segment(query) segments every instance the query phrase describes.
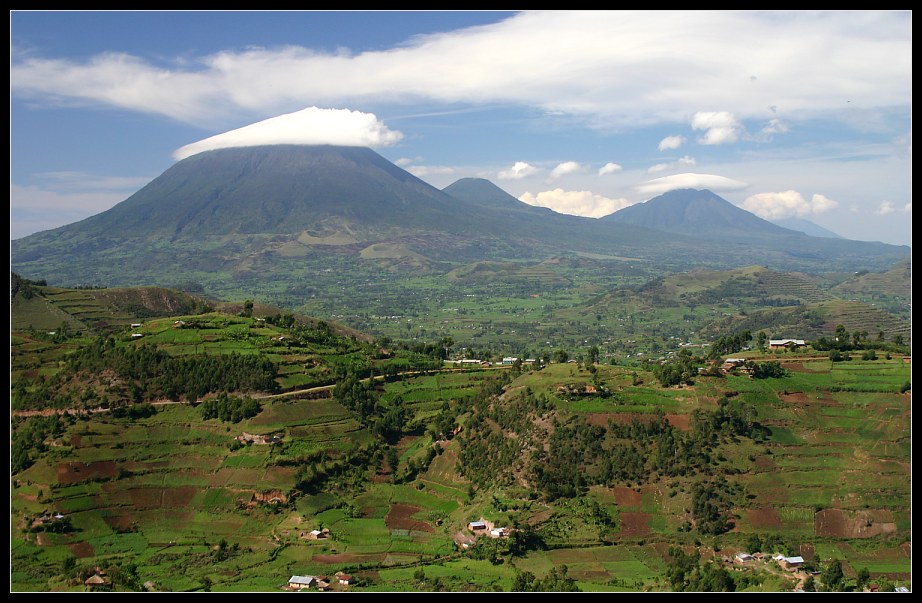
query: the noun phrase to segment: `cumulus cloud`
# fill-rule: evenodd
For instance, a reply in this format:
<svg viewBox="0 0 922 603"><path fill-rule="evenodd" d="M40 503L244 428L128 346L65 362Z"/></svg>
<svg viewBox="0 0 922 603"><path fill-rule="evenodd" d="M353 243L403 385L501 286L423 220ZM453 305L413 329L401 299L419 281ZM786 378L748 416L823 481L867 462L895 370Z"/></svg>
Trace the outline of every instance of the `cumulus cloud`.
<svg viewBox="0 0 922 603"><path fill-rule="evenodd" d="M635 190L643 194L656 195L673 190L686 188L699 189L708 189L714 192L739 190L748 187L747 183L717 175L690 173L682 173L663 177L641 183L635 186Z"/></svg>
<svg viewBox="0 0 922 603"><path fill-rule="evenodd" d="M843 109L843 99L853 99L864 107L909 107L911 103L912 26L911 11L759 12L743 11L550 11L519 13L496 23L413 37L386 48L354 53L347 48L330 51L294 46L224 50L208 55L147 58L112 52L79 59L46 57L35 51L11 53L10 94L36 102L97 104L169 116L189 123L225 119L251 119L288 112L308 104L331 106L369 102L509 103L583 118L607 128L677 122L686 116L688 107L717 107L743 119L764 119L768 106L784 106L787 115L827 116ZM708 125L704 137L710 145L734 137L731 126ZM794 62L790 57L812 57Z"/></svg>
<svg viewBox="0 0 922 603"><path fill-rule="evenodd" d="M180 160L201 152L223 148L286 144L326 144L346 146L379 147L392 145L402 139L403 133L391 130L373 114L345 109L326 109L310 107L296 112L274 117L184 146L174 152L173 157Z"/></svg>
<svg viewBox="0 0 922 603"><path fill-rule="evenodd" d="M574 161L567 161L559 164L553 169L550 175L550 180L554 180L566 175L578 173L585 171L585 167Z"/></svg>
<svg viewBox="0 0 922 603"><path fill-rule="evenodd" d="M679 148L687 140L682 136L676 135L674 136L669 136L663 139L659 143L658 148L660 151Z"/></svg>
<svg viewBox="0 0 922 603"><path fill-rule="evenodd" d="M741 207L762 218L769 220L777 220L792 217L805 217L819 214L838 207L838 203L820 194L814 194L809 202L796 190L787 191L762 193L750 196L742 203Z"/></svg>
<svg viewBox="0 0 922 603"><path fill-rule="evenodd" d="M603 167L599 169L598 174L600 176L621 172L624 168L619 164L611 162L607 162Z"/></svg>
<svg viewBox="0 0 922 603"><path fill-rule="evenodd" d="M535 195L529 192L524 193L519 200L530 205L548 208L560 213L595 218L607 215L632 204L628 200L623 198L613 199L595 194L590 191L566 191L560 188L552 190L540 192Z"/></svg>
<svg viewBox="0 0 922 603"><path fill-rule="evenodd" d="M697 139L700 144L710 145L730 144L737 142L744 130L742 125L735 115L729 112L698 112L693 116L691 125L694 130L705 130L705 134Z"/></svg>
<svg viewBox="0 0 922 603"><path fill-rule="evenodd" d="M912 206L911 202L905 205L903 209L904 213L911 214L912 212Z"/></svg>
<svg viewBox="0 0 922 603"><path fill-rule="evenodd" d="M656 164L648 168L647 172L652 174L672 169L679 169L696 165L696 160L687 155L673 162Z"/></svg>
<svg viewBox="0 0 922 603"><path fill-rule="evenodd" d="M889 201L883 201L879 206L875 212L880 215L885 215L893 213L897 210L896 209L893 203Z"/></svg>
<svg viewBox="0 0 922 603"><path fill-rule="evenodd" d="M413 164L419 162L423 158L418 156L414 158L403 157L398 159L393 162L396 165L400 167L405 167Z"/></svg>
<svg viewBox="0 0 922 603"><path fill-rule="evenodd" d="M526 162L518 161L510 168L506 170L500 171L497 175L498 178L504 180L518 180L537 173L540 169Z"/></svg>

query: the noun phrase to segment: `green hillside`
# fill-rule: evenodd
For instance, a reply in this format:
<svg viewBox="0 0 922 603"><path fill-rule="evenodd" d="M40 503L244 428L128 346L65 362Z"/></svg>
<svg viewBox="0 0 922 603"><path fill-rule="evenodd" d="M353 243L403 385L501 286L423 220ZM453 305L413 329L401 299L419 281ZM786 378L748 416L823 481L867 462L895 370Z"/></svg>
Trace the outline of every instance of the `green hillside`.
<svg viewBox="0 0 922 603"><path fill-rule="evenodd" d="M690 562L701 572L725 572L728 589L789 592L798 584L798 575L782 571L773 560L733 563L736 552L803 555L809 569L822 570L833 558L842 562L848 586L862 568L874 579L909 584L911 567L909 393L902 393L912 370L901 358L833 363L818 354L748 355L758 362L782 360L784 377L751 380L744 375L702 376L679 388L662 388L653 365L623 366L558 363L542 367L457 368L427 361L443 351L394 344L386 351L323 329L317 324L287 327L233 314L211 313L149 319L133 339L128 331L110 344L75 338L52 344L14 333L11 510L11 588L24 591L81 591L98 567L115 590L279 592L293 575L330 576L343 571L354 578L348 586L331 579L333 591L474 591L546 589L597 591L683 590L674 547L702 556ZM248 357L275 369L274 386L247 391L209 392L192 404L161 397L159 363L184 362L193 376L195 363L240 362ZM481 519L513 531L496 539L469 529L469 522ZM27 411L38 398L61 409L41 417ZM362 383L362 374L391 377Z"/></svg>

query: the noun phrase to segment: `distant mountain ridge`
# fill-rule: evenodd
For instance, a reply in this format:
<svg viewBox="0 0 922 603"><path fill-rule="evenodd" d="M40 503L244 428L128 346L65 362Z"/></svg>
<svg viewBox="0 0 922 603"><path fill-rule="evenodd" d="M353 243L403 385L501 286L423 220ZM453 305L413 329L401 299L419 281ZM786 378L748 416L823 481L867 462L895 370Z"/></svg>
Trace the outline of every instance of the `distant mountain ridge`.
<svg viewBox="0 0 922 603"><path fill-rule="evenodd" d="M736 206L708 190L676 189L662 194L645 202L629 206L600 219L607 221L644 227L650 229L699 237L714 236L723 237L754 237L804 235L772 223Z"/></svg>
<svg viewBox="0 0 922 603"><path fill-rule="evenodd" d="M838 234L822 227L809 220L793 217L776 220L772 220L773 223L784 228L804 233L810 236L825 238L835 238L840 239L845 238Z"/></svg>
<svg viewBox="0 0 922 603"><path fill-rule="evenodd" d="M783 270L885 269L909 255L909 249L885 244L814 238L770 224L707 191L675 191L601 219L565 215L522 203L488 180L464 178L440 191L367 148L320 145L278 145L215 150L201 153L178 162L121 204L79 222L11 241L11 268L25 277L62 285L96 284L109 286L168 285L188 281L202 284L212 296L245 283L258 292L268 288L302 291L304 278L315 282L374 263L389 270L409 270L443 274L463 264L480 261L543 260L557 256L583 256L611 261L650 262L667 270L684 270L700 265L729 267L757 263Z"/></svg>

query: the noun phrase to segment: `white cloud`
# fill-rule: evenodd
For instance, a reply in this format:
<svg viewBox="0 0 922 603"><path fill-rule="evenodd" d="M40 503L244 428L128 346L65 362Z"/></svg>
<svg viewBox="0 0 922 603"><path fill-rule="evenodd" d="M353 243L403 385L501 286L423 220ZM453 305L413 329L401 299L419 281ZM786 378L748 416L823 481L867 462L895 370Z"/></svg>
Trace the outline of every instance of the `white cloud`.
<svg viewBox="0 0 922 603"><path fill-rule="evenodd" d="M641 183L633 188L643 194L658 195L672 190L685 188L700 189L708 189L715 192L739 190L748 187L747 183L717 175L689 173L682 173L659 178Z"/></svg>
<svg viewBox="0 0 922 603"><path fill-rule="evenodd" d="M663 139L659 143L658 148L660 151L679 148L686 141L685 137L676 135L674 136L669 136Z"/></svg>
<svg viewBox="0 0 922 603"><path fill-rule="evenodd" d="M414 158L409 158L405 157L399 158L392 163L400 167L405 167L413 164L422 160L423 159L418 156Z"/></svg>
<svg viewBox="0 0 922 603"><path fill-rule="evenodd" d="M500 171L497 175L498 178L504 180L518 180L534 174L538 172L539 168L533 166L526 162L518 161L510 168L506 170Z"/></svg>
<svg viewBox="0 0 922 603"><path fill-rule="evenodd" d="M903 209L904 213L911 214L912 212L912 206L911 202L905 205Z"/></svg>
<svg viewBox="0 0 922 603"><path fill-rule="evenodd" d="M530 205L549 208L559 213L588 217L602 217L632 204L628 200L623 198L613 199L595 194L590 191L566 191L560 188L552 190L540 192L536 195L527 192L520 196L519 200Z"/></svg>
<svg viewBox="0 0 922 603"><path fill-rule="evenodd" d="M762 193L750 196L742 203L741 207L762 218L769 220L778 220L794 216L799 217L805 217L826 212L837 207L838 203L820 194L814 194L809 202L798 191L790 190L786 191Z"/></svg>
<svg viewBox="0 0 922 603"><path fill-rule="evenodd" d="M65 192L71 192L75 190L90 190L95 192L104 191L129 191L133 192L150 182L154 178L146 177L99 176L83 172L73 171L62 171L58 172L40 172L32 175L32 179L40 182L40 187Z"/></svg>
<svg viewBox="0 0 922 603"><path fill-rule="evenodd" d="M598 174L600 176L621 172L624 168L619 164L611 162L607 162L603 167L599 169Z"/></svg>
<svg viewBox="0 0 922 603"><path fill-rule="evenodd" d="M13 28L10 78L11 94L35 102L97 104L169 116L184 122L221 124L288 112L309 104L331 106L373 102L418 103L422 100L472 104L505 103L538 108L545 112L577 116L606 128L681 122L690 107L718 107L741 119L765 119L770 107L782 107L787 117L836 117L848 99L852 108L909 107L911 103L912 47L911 11L550 11L520 13L493 24L413 37L390 48L354 53L347 49L326 51L294 46L224 50L210 55L147 58L112 52L81 59L41 57L35 49L20 53ZM705 141L727 141L733 137L733 126L708 126Z"/></svg>
<svg viewBox="0 0 922 603"><path fill-rule="evenodd" d="M36 232L51 229L78 221L106 210L127 198L130 194L108 190L98 191L89 191L68 194L35 186L21 186L10 184L10 236L12 240Z"/></svg>
<svg viewBox="0 0 922 603"><path fill-rule="evenodd" d="M715 145L736 143L744 131L743 127L735 115L729 112L722 112L698 112L693 116L691 125L694 130L705 130L704 136L698 138L698 142L705 145Z"/></svg>
<svg viewBox="0 0 922 603"><path fill-rule="evenodd" d="M647 172L652 174L672 169L678 169L696 165L696 160L687 155L673 162L669 163L662 163L656 164L648 168Z"/></svg>
<svg viewBox="0 0 922 603"><path fill-rule="evenodd" d="M404 168L409 172L420 178L432 175L443 175L452 174L456 171L454 168L447 166L435 166L415 165L411 165Z"/></svg>
<svg viewBox="0 0 922 603"><path fill-rule="evenodd" d="M896 209L893 203L889 201L883 201L875 212L880 215L885 215L893 213L897 210Z"/></svg>
<svg viewBox="0 0 922 603"><path fill-rule="evenodd" d="M224 148L282 144L327 144L345 146L380 147L394 144L404 137L401 132L388 129L374 114L344 109L326 109L310 107L296 112L274 117L184 146L174 152L173 157L178 160L209 150Z"/></svg>
<svg viewBox="0 0 922 603"><path fill-rule="evenodd" d="M586 168L577 162L573 161L567 161L559 164L552 170L549 179L554 180L563 176L583 172Z"/></svg>
<svg viewBox="0 0 922 603"><path fill-rule="evenodd" d="M786 123L779 119L772 119L762 128L761 133L769 135L787 133L790 128Z"/></svg>

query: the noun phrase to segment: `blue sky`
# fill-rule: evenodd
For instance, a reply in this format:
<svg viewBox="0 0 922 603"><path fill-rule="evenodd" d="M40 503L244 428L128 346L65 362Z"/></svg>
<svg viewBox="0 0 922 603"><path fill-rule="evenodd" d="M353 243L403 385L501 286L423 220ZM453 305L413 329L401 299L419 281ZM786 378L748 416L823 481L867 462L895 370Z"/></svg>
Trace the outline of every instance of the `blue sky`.
<svg viewBox="0 0 922 603"><path fill-rule="evenodd" d="M525 202L579 215L601 216L675 188L706 188L768 220L799 216L851 239L911 245L911 11L764 12L746 11L642 12L99 12L11 11L11 51L11 239L76 221L118 204L184 156L216 147L288 142L366 145L438 188L469 176L487 178Z"/></svg>

